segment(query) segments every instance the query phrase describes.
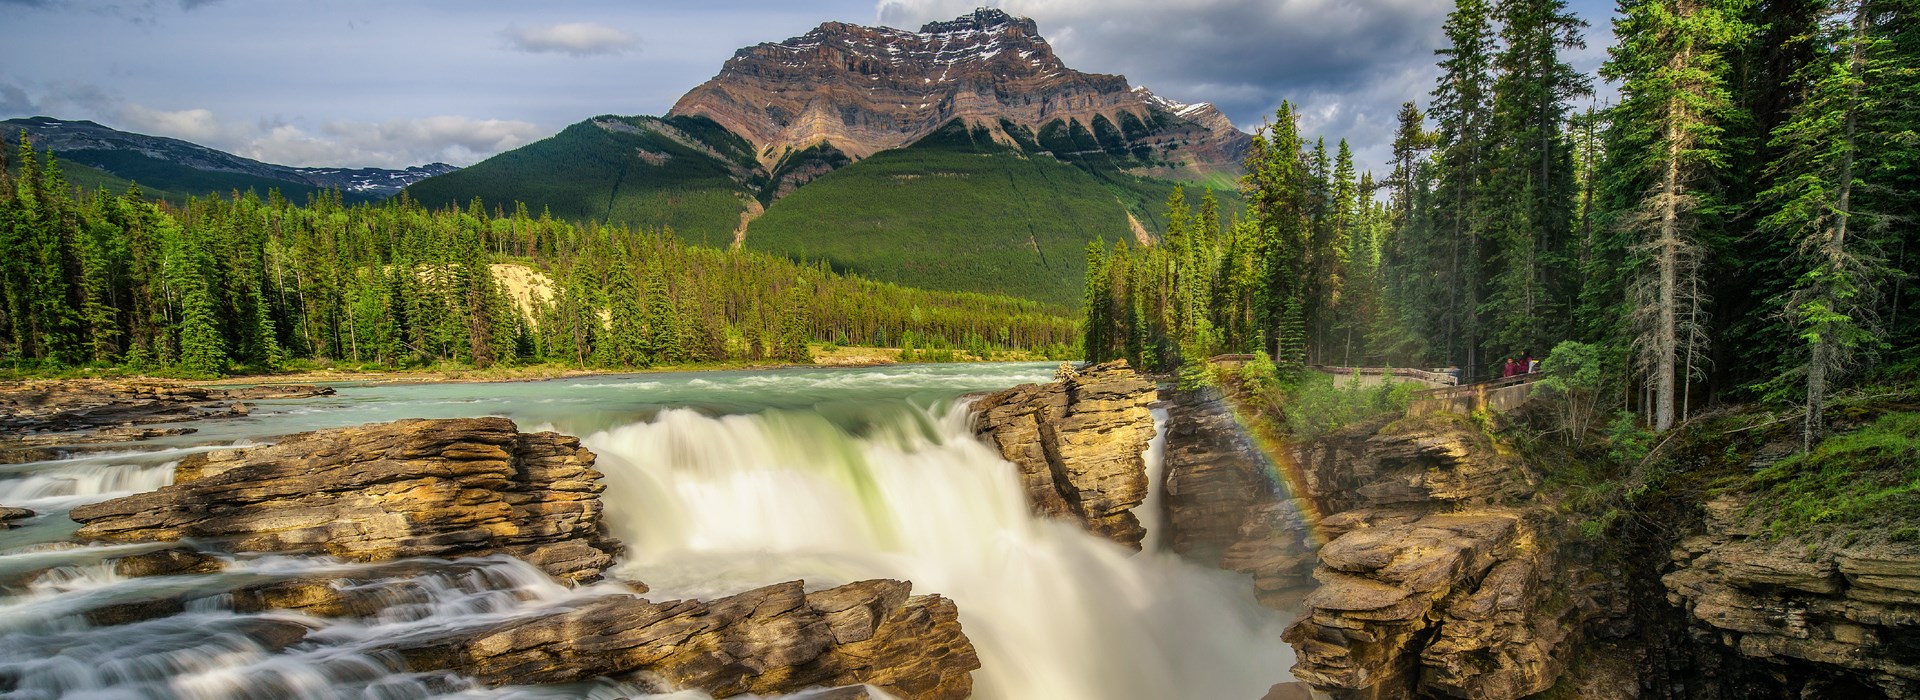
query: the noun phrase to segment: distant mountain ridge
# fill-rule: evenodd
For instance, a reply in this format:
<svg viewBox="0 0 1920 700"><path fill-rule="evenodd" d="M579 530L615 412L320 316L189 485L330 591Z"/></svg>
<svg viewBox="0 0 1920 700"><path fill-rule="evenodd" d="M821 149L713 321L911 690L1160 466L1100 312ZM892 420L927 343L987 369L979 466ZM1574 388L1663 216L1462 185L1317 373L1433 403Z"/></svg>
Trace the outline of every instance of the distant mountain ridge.
<svg viewBox="0 0 1920 700"><path fill-rule="evenodd" d="M1070 161L1074 132L1090 134L1102 150L1124 150L1134 157L1143 173L1176 176L1238 171L1252 140L1210 104L1187 105L1160 98L1144 88L1130 88L1124 76L1079 72L1062 63L1032 20L982 8L952 21L928 23L917 32L828 21L802 36L740 49L715 77L690 91L672 107L669 116L705 116L754 144L763 163L772 164L791 153L825 144L855 159L912 144L955 121L986 130L997 141L1029 151L1049 151Z"/></svg>
<svg viewBox="0 0 1920 700"><path fill-rule="evenodd" d="M459 169L441 162L403 169L294 167L261 162L178 139L121 131L90 121L34 117L0 121L0 138L13 145L23 130L38 151L53 150L60 161L85 165L156 192L189 195L252 189L264 194L270 187L295 200L318 190L339 190L349 199L364 201L388 198L417 182Z"/></svg>

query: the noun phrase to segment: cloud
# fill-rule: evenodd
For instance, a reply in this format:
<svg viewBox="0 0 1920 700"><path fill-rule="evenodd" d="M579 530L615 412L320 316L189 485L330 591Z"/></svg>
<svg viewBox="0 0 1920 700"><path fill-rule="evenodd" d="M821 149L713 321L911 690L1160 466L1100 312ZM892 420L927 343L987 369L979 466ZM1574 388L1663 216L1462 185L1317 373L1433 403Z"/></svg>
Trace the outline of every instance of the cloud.
<svg viewBox="0 0 1920 700"><path fill-rule="evenodd" d="M97 0L86 2L75 0L0 0L0 7L11 6L45 10L80 10L106 17L116 17L138 25L158 25L161 11L175 8L187 12L220 3L224 0Z"/></svg>
<svg viewBox="0 0 1920 700"><path fill-rule="evenodd" d="M502 32L513 49L531 53L564 53L572 56L611 55L623 53L638 45L638 38L621 30L594 23L567 23L523 28L510 27Z"/></svg>
<svg viewBox="0 0 1920 700"><path fill-rule="evenodd" d="M134 104L128 104L119 108L117 128L138 133L173 137L205 145L228 140L233 131L233 126L218 121L209 109L191 109L175 111L157 110Z"/></svg>
<svg viewBox="0 0 1920 700"><path fill-rule="evenodd" d="M38 106L32 101L24 90L18 86L8 83L0 83L0 116L21 115L32 115L38 110Z"/></svg>
<svg viewBox="0 0 1920 700"><path fill-rule="evenodd" d="M1033 18L1067 64L1081 71L1119 73L1174 100L1213 102L1242 128L1257 127L1285 99L1302 106L1308 128L1332 138L1352 136L1356 146L1389 141L1395 112L1407 99L1423 102L1433 82L1434 49L1441 44L1440 27L1452 3L1423 0L1198 0L1174 4L1158 0L985 0L1010 13ZM905 28L965 14L982 0L878 0L875 11L881 23ZM1374 133L1380 124L1387 129L1384 136Z"/></svg>
<svg viewBox="0 0 1920 700"><path fill-rule="evenodd" d="M514 120L480 119L449 115L372 122L328 121L312 131L278 119L249 124L227 123L218 126L218 133L195 139L183 134L200 132L201 123L190 117L177 121L182 131L166 133L261 161L294 166L329 167L403 167L438 161L464 166L540 138L544 132L532 123Z"/></svg>

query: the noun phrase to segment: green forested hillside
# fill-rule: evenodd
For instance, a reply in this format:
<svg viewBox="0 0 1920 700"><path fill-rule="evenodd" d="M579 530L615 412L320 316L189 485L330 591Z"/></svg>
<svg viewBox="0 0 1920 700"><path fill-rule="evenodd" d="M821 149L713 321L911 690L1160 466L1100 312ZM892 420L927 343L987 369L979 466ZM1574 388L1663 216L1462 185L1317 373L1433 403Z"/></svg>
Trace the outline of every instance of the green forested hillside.
<svg viewBox="0 0 1920 700"><path fill-rule="evenodd" d="M1157 235L1161 227L1150 203L1164 201L1176 183L1127 175L1111 169L1067 164L1049 156L1024 154L954 125L908 148L883 152L815 180L778 201L748 228L747 247L806 260L818 260L865 276L928 288L1003 293L1055 303L1074 303L1085 264L1083 251L1089 240L1131 237L1130 210L1143 227Z"/></svg>
<svg viewBox="0 0 1920 700"><path fill-rule="evenodd" d="M831 147L790 154L768 174L754 158L749 144L705 118L600 117L570 126L556 136L408 188L411 198L432 207L465 203L476 197L488 202L522 202L535 214L545 209L558 219L669 229L689 243L728 246L752 200L767 205L764 214L749 225L745 246L808 261L819 261L872 278L935 289L1005 293L1055 303L1074 303L1084 266L1081 251L1089 240L1134 237L1128 214L1154 236L1164 230L1157 204L1165 201L1177 183L1122 172L1145 164L1123 151L1109 152L1089 133L1018 134L1020 149L994 142L983 130L970 131L957 122L908 148L882 152L852 165ZM839 168L795 188L794 175ZM1229 212L1239 210L1237 194L1220 192Z"/></svg>
<svg viewBox="0 0 1920 700"><path fill-rule="evenodd" d="M665 119L601 116L569 126L555 136L497 156L454 173L424 180L406 189L409 196L427 206L463 205L474 198L497 203L521 202L536 213L544 209L560 220L606 222L638 227L671 229L687 241L726 246L760 183L750 145L705 118L674 117Z"/></svg>
<svg viewBox="0 0 1920 700"><path fill-rule="evenodd" d="M525 214L491 215L484 203L430 210L409 199L350 206L328 193L304 207L277 196L204 197L179 207L115 192L76 190L56 160L23 147L12 175L0 170L0 371L55 371L78 366L212 373L274 370L309 359L391 367L553 364L618 368L767 360L808 362L808 342L945 349L962 348L981 358L1006 348L1069 357L1077 323L1057 307L1006 297L926 291L834 273L762 253L686 244L657 231L573 224Z"/></svg>

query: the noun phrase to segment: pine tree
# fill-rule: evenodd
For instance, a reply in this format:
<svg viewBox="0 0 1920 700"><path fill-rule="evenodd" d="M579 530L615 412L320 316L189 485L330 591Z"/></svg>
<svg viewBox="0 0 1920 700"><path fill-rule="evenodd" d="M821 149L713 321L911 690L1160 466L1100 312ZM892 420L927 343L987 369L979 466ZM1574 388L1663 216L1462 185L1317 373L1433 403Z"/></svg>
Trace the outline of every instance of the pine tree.
<svg viewBox="0 0 1920 700"><path fill-rule="evenodd" d="M647 267L646 294L645 333L643 352L649 356L654 363L669 363L685 360L679 349L679 320L665 276L659 265L655 264Z"/></svg>
<svg viewBox="0 0 1920 700"><path fill-rule="evenodd" d="M1086 269L1082 302L1083 307L1082 336L1083 354L1088 361L1098 363L1112 359L1112 347L1113 339L1112 322L1113 314L1106 249L1103 238L1088 243L1086 251Z"/></svg>
<svg viewBox="0 0 1920 700"><path fill-rule="evenodd" d="M1448 357L1461 358L1467 379L1477 378L1479 371L1479 309L1481 302L1482 233L1485 224L1482 212L1486 196L1488 139L1492 121L1494 32L1488 0L1458 0L1443 29L1449 45L1439 50L1441 72L1429 111L1436 124L1439 177L1434 227L1439 235L1445 235L1447 255L1443 276L1446 301L1438 338Z"/></svg>
<svg viewBox="0 0 1920 700"><path fill-rule="evenodd" d="M1825 431L1824 404L1833 384L1854 366L1861 352L1873 352L1879 344L1878 292L1889 272L1873 237L1891 223L1884 198L1876 201L1872 194L1887 187L1888 162L1910 161L1916 150L1910 118L1915 65L1910 50L1914 19L1909 3L1835 0L1824 7L1813 41L1820 42L1816 57L1799 76L1808 89L1806 99L1774 133L1775 146L1785 154L1773 167L1776 186L1765 195L1776 208L1762 222L1764 229L1797 240L1796 261L1801 271L1784 301L1786 321L1803 343L1796 375L1804 382L1806 409L1802 435L1807 447Z"/></svg>
<svg viewBox="0 0 1920 700"><path fill-rule="evenodd" d="M1580 32L1588 25L1567 10L1564 0L1500 0L1497 10L1504 47L1493 62L1498 73L1489 140L1494 146L1491 185L1500 196L1490 197L1487 214L1495 269L1484 310L1490 317L1491 335L1481 342L1512 351L1543 346L1551 339L1571 335L1571 326L1552 327L1550 321L1569 322L1578 290L1578 278L1568 266L1574 184L1571 145L1564 132L1571 100L1591 94L1591 80L1568 65L1561 54L1586 47Z"/></svg>
<svg viewBox="0 0 1920 700"><path fill-rule="evenodd" d="M623 367L649 367L653 356L647 351L648 343L645 333L645 313L641 291L625 245L618 244L612 249L604 287L609 312L605 339L595 345L599 361L605 364Z"/></svg>
<svg viewBox="0 0 1920 700"><path fill-rule="evenodd" d="M1248 174L1242 180L1258 239L1250 251L1259 277L1252 309L1256 335L1264 335L1270 344L1279 342L1281 320L1289 313L1300 313L1303 326L1309 322L1304 316L1308 299L1307 280L1313 186L1293 105L1283 101L1273 121L1256 134L1247 161ZM1277 344L1260 350L1270 353L1278 351Z"/></svg>
<svg viewBox="0 0 1920 700"><path fill-rule="evenodd" d="M1747 0L1631 0L1622 3L1614 34L1623 40L1613 48L1601 74L1622 83L1622 101L1611 117L1617 125L1612 149L1620 154L1619 166L1647 184L1635 207L1619 219L1622 227L1638 232L1645 266L1634 296L1637 339L1655 396L1653 422L1656 431L1671 428L1686 381L1694 375L1694 362L1705 359L1706 327L1702 321L1701 251L1693 234L1717 202L1710 176L1730 163L1722 136L1734 106L1728 85L1725 52L1752 33L1741 17Z"/></svg>

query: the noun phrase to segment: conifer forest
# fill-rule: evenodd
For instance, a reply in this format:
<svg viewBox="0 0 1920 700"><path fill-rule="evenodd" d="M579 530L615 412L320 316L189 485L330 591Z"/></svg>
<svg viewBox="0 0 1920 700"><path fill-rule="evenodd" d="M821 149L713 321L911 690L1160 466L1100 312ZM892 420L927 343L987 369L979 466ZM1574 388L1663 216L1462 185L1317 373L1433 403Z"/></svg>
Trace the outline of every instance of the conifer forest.
<svg viewBox="0 0 1920 700"><path fill-rule="evenodd" d="M1266 351L1283 370L1304 365L1458 367L1463 381L1498 377L1505 359L1522 356L1584 362L1605 374L1614 404L1662 430L1709 401L1761 399L1807 405L1809 426L1820 425L1820 407L1834 388L1920 361L1920 308L1913 289L1920 222L1920 3L1904 0L1622 0L1601 77L1619 87L1617 103L1575 109L1596 87L1566 63L1591 30L1558 0L1460 0L1449 16L1430 100L1402 106L1388 174L1356 173L1348 143L1304 138L1295 106L1282 106L1257 136L1243 183L1248 212L1219 212L1209 192L1197 206L1178 192L1168 202L1165 246L1093 245L1087 251L1085 348L1090 359L1121 357L1163 371L1219 353Z"/></svg>

